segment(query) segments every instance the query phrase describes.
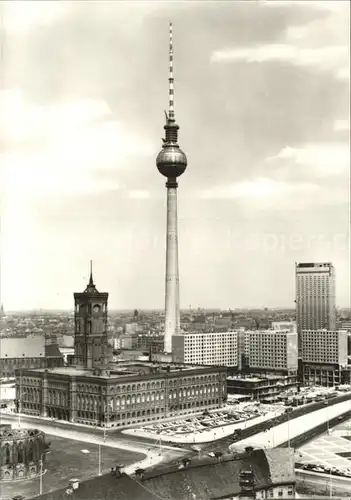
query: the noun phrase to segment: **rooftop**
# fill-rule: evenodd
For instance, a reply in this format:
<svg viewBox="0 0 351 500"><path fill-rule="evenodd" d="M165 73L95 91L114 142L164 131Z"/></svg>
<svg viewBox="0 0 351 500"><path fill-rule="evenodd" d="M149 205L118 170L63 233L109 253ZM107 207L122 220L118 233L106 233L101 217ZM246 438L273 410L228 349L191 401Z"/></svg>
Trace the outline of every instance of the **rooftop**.
<svg viewBox="0 0 351 500"><path fill-rule="evenodd" d="M210 366L186 365L162 363L158 362L140 361L127 361L119 363L110 363L95 369L86 369L80 366L72 366L35 369L29 371L43 372L47 371L54 374L70 376L79 376L94 377L108 379L114 379L144 375L158 375L168 373L177 373L182 372L186 373L190 371L199 370L205 370L210 372L217 368Z"/></svg>
<svg viewBox="0 0 351 500"><path fill-rule="evenodd" d="M240 455L223 455L220 460L208 457L197 459L192 459L191 463L185 468L170 466L166 464L149 469L145 472L142 484L165 500L209 500L229 497L239 493L240 489L239 482L239 473L244 469L251 469L254 474L256 489L268 488L273 484L295 483L295 478L292 451L288 449L270 450L256 449L251 454L247 453Z"/></svg>
<svg viewBox="0 0 351 500"><path fill-rule="evenodd" d="M32 337L27 337L19 339L15 337L13 338L0 338L0 356L2 359L7 358L23 358L21 357L30 358L45 357L45 336L34 336Z"/></svg>
<svg viewBox="0 0 351 500"><path fill-rule="evenodd" d="M285 375L277 375L267 374L263 376L258 376L254 375L244 376L241 374L237 374L239 375L233 375L227 376L227 380L234 380L252 382L259 382L267 380L274 380L285 379Z"/></svg>
<svg viewBox="0 0 351 500"><path fill-rule="evenodd" d="M139 483L125 474L118 477L110 474L98 476L87 481L80 482L78 488L67 494L68 482L66 488L35 497L39 500L65 500L69 499L74 500L148 500L159 500L159 497L150 492Z"/></svg>
<svg viewBox="0 0 351 500"><path fill-rule="evenodd" d="M80 483L78 488L67 494L67 488L39 496L37 500L64 500L68 499L77 500L132 500L211 500L230 497L238 494L240 490L239 481L239 473L243 470L253 470L256 489L268 488L274 484L295 484L295 476L292 450L283 449L262 450L260 449L234 456L233 454L222 456L220 460L208 457L197 459L192 459L186 467L179 465L179 461L166 464L159 464L143 471L143 478L138 476L128 476L124 473L119 477L109 474L94 478Z"/></svg>

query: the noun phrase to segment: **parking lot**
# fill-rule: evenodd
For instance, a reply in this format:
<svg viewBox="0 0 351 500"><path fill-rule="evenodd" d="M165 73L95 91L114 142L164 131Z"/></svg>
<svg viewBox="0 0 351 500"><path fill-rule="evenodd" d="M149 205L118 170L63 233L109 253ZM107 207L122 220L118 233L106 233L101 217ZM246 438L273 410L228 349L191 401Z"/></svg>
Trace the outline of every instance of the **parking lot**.
<svg viewBox="0 0 351 500"><path fill-rule="evenodd" d="M176 443L197 443L210 441L220 439L231 434L235 431L241 430L278 415L284 412L284 405L265 405L254 402L245 403L229 404L224 409L209 412L205 411L202 415L198 415L193 417L181 418L171 422L158 422L140 427L123 431L124 433L144 437L150 437Z"/></svg>

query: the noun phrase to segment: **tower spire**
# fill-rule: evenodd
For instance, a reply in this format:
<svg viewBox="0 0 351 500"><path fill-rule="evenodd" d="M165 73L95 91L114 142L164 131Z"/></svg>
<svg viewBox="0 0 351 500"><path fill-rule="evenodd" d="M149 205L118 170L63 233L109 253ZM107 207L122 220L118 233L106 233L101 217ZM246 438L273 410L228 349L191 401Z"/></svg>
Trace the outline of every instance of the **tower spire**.
<svg viewBox="0 0 351 500"><path fill-rule="evenodd" d="M90 260L90 275L89 284L90 286L94 286L93 278L92 265L92 260Z"/></svg>
<svg viewBox="0 0 351 500"><path fill-rule="evenodd" d="M170 121L174 121L174 86L173 63L173 31L172 22L169 22L169 116L168 116Z"/></svg>

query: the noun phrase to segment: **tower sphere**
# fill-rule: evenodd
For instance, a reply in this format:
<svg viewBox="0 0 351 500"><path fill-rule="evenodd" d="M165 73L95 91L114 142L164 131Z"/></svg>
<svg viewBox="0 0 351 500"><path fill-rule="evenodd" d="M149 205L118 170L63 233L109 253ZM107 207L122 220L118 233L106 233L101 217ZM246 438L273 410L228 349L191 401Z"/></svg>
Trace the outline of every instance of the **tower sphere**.
<svg viewBox="0 0 351 500"><path fill-rule="evenodd" d="M178 145L165 145L163 149L159 153L156 159L156 164L158 169L161 174L168 178L174 178L178 177L183 174L187 166L187 159L185 153L180 149Z"/></svg>

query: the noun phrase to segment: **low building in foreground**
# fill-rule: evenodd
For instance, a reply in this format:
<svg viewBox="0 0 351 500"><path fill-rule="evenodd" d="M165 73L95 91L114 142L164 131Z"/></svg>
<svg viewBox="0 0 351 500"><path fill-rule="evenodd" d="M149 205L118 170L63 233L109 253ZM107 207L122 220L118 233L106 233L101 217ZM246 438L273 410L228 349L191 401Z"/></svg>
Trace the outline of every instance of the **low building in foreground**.
<svg viewBox="0 0 351 500"><path fill-rule="evenodd" d="M45 433L37 429L17 429L13 428L8 424L2 424L0 427L0 481L20 481L26 479L31 479L39 475L44 468L45 456L49 449L49 445L45 440Z"/></svg>
<svg viewBox="0 0 351 500"><path fill-rule="evenodd" d="M24 370L16 373L16 395L18 402L21 398L21 412L26 414L46 417L91 425L100 425L106 427L118 427L136 423L166 418L221 407L226 399L226 367L206 367L137 361L126 361L121 363L111 363L103 367L96 367L92 369L73 367L63 367L50 369Z"/></svg>
<svg viewBox="0 0 351 500"><path fill-rule="evenodd" d="M131 476L122 473L105 475L74 485L68 485L67 488L39 496L37 500L64 500L68 498L75 500L96 500L102 498L106 500L114 500L118 498L126 498L136 500L154 500L158 499L179 500L230 500L239 495L241 490L241 476L243 471L251 471L256 499L295 498L295 485L294 454L293 450L285 448L266 450L258 449L239 455L225 455L212 458L208 457L190 460L186 458L177 463L161 464L145 470L139 469Z"/></svg>

